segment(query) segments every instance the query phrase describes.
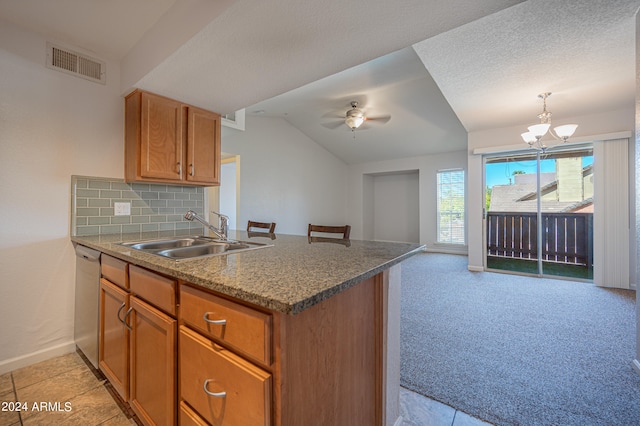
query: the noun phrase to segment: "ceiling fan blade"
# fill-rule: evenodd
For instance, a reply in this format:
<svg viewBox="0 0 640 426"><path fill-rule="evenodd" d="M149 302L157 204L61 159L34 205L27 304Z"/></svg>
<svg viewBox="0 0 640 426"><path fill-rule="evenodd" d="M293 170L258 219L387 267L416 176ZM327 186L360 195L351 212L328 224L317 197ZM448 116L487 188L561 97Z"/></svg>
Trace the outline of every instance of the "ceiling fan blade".
<svg viewBox="0 0 640 426"><path fill-rule="evenodd" d="M346 126L343 119L338 121L329 122L325 123L321 123L322 126L332 130L337 128L344 124L345 128Z"/></svg>
<svg viewBox="0 0 640 426"><path fill-rule="evenodd" d="M326 119L340 119L344 120L345 118L345 113L340 113L335 111L331 111L333 112L330 112L323 114L321 118Z"/></svg>
<svg viewBox="0 0 640 426"><path fill-rule="evenodd" d="M384 124L388 122L392 116L388 115L384 115L386 116L366 116L365 118L365 122L375 122L375 124Z"/></svg>

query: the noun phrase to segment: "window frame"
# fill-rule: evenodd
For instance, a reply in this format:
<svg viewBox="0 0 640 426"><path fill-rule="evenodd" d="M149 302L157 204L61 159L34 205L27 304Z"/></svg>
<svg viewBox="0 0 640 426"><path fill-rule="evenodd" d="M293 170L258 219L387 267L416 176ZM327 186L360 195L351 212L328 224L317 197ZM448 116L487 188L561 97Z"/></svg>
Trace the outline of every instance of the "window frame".
<svg viewBox="0 0 640 426"><path fill-rule="evenodd" d="M462 246L466 245L466 176L465 169L461 168L454 168L452 169L442 169L436 171L436 243L445 245L456 246ZM449 238L443 238L442 229L442 218L443 214L449 217ZM445 185L449 188L449 192L458 194L455 200L444 200L442 190ZM462 204L461 209L454 209L455 201L460 200L460 194ZM457 219L462 222L462 226L453 226L454 216L457 216ZM450 207L443 212L443 201L449 201ZM449 176L448 182L442 182L442 176ZM454 175L461 173L461 177L454 177ZM461 233L461 237L456 236Z"/></svg>

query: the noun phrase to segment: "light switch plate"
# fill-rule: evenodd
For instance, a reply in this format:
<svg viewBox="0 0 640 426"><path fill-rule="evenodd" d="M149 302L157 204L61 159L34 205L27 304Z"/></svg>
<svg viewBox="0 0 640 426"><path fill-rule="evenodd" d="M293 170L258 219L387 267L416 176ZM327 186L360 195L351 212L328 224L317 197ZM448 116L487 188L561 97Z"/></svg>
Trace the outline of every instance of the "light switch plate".
<svg viewBox="0 0 640 426"><path fill-rule="evenodd" d="M115 202L114 205L115 216L126 216L131 214L131 203L127 202Z"/></svg>

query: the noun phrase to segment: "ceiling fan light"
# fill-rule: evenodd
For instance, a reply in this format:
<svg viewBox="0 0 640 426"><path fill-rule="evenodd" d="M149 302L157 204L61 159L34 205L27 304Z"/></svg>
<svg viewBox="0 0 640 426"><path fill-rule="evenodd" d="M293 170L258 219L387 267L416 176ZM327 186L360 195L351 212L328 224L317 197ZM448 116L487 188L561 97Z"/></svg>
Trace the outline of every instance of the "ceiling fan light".
<svg viewBox="0 0 640 426"><path fill-rule="evenodd" d="M362 116L352 115L345 118L345 124L347 124L347 126L353 130L357 129L364 121L364 119Z"/></svg>
<svg viewBox="0 0 640 426"><path fill-rule="evenodd" d="M554 130L557 136L566 140L567 138L571 137L574 133L578 126L577 124L566 124L568 125L563 125L555 127Z"/></svg>
<svg viewBox="0 0 640 426"><path fill-rule="evenodd" d="M539 138L543 137L547 132L550 126L550 124L546 123L539 123L541 124L536 124L528 127L529 132L533 134L534 137Z"/></svg>

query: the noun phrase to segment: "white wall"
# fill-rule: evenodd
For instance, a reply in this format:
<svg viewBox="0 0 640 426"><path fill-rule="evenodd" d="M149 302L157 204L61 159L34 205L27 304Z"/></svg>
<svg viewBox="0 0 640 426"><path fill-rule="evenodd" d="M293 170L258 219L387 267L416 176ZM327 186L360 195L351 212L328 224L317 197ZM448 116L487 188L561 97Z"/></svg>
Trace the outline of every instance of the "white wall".
<svg viewBox="0 0 640 426"><path fill-rule="evenodd" d="M0 21L0 148L0 293L0 373L74 349L73 338L75 255L69 238L70 216L70 184L71 174L114 177L123 177L123 103L119 93L118 65L107 61L107 86L70 76L45 67L46 40L38 35L18 28L7 22ZM80 51L79 46L68 46Z"/></svg>
<svg viewBox="0 0 640 426"><path fill-rule="evenodd" d="M419 243L426 245L429 250L459 253L466 253L466 247L437 244L436 203L437 190L436 185L436 174L438 170L457 168L466 169L467 165L467 151L462 151L448 153L386 161L351 165L349 169L348 192L349 190L348 207L349 214L348 223L352 225L351 237L357 239L374 239L375 231L369 224L375 223L375 205L377 196L375 192L375 182L376 176L388 174L393 175L409 172L418 173L419 199L417 204L419 220ZM392 205L396 210L398 219L410 217L413 213L409 211L416 208L410 203ZM395 233L402 234L406 232L396 224Z"/></svg>
<svg viewBox="0 0 640 426"><path fill-rule="evenodd" d="M522 125L506 128L495 129L468 133L468 168L469 176L474 177L468 180L467 191L468 226L469 264L469 270L483 270L483 226L482 211L484 204L484 197L482 155L474 155L473 151L479 148L508 147L508 148L524 146L520 134L527 124L523 123ZM580 124L572 140L577 141L589 141L594 140L591 136L627 131L632 132L634 128L634 109L629 109L605 112L599 114L566 118L561 121ZM631 262L632 282L635 282L635 245L629 248ZM631 165L633 160L633 144L630 144L630 151L629 159ZM631 190L629 195L631 200L635 199L634 195ZM630 176L630 182L633 186L634 176ZM635 242L635 234L631 239ZM633 166L629 169L633 171Z"/></svg>
<svg viewBox="0 0 640 426"><path fill-rule="evenodd" d="M347 165L296 129L280 118L259 117L247 115L245 125L245 132L223 127L222 134L222 152L240 155L240 177L238 182L240 195L238 218L238 225L241 230L248 220L252 220L277 223L276 233L306 235L308 223L329 224L345 224L347 219L346 206L347 192L345 186L347 171Z"/></svg>

